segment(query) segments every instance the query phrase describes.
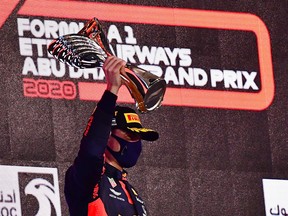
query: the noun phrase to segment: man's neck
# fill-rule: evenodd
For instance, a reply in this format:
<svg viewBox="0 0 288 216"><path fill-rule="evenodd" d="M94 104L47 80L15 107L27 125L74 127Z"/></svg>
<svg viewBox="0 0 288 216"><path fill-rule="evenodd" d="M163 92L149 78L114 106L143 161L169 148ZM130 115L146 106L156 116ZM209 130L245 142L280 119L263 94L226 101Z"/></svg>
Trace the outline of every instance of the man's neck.
<svg viewBox="0 0 288 216"><path fill-rule="evenodd" d="M106 152L105 155L105 163L107 163L112 166L116 168L117 169L122 172L123 171L123 167L121 167L113 156L108 152Z"/></svg>

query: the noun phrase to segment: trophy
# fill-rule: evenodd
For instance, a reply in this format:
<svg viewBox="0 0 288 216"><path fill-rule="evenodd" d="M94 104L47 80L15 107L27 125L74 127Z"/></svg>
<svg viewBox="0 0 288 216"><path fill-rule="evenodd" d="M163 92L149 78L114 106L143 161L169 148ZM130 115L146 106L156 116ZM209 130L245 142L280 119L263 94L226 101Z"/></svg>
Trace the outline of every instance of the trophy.
<svg viewBox="0 0 288 216"><path fill-rule="evenodd" d="M90 68L101 67L105 61L107 57L113 55L110 48L107 38L97 18L93 18L85 24L85 26L76 34L70 34L61 36L50 43L48 47L48 52L61 62L65 63L76 68ZM136 108L142 113L152 111L160 107L166 90L166 84L165 80L133 64L127 63L125 67L125 72L121 72L120 75L135 102Z"/></svg>

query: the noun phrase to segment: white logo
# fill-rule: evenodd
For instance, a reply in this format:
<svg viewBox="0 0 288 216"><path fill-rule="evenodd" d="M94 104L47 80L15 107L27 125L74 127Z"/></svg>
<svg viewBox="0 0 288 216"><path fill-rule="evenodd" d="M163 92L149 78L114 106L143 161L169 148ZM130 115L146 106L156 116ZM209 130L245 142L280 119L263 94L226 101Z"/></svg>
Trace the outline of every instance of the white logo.
<svg viewBox="0 0 288 216"><path fill-rule="evenodd" d="M36 215L37 216L50 216L51 214L51 203L52 203L56 211L57 216L61 214L59 210L60 209L55 208L57 205L57 194L55 194L55 189L53 185L46 180L41 178L36 178L29 182L25 189L25 194L30 194L34 196L37 200L39 204L39 209Z"/></svg>
<svg viewBox="0 0 288 216"><path fill-rule="evenodd" d="M33 167L11 166L0 166L0 211L1 215L11 215L20 216L25 215L48 216L61 216L61 208L58 178L58 173L56 168ZM37 199L31 198L33 196Z"/></svg>
<svg viewBox="0 0 288 216"><path fill-rule="evenodd" d="M111 188L110 189L110 190L114 195L119 196L121 195L121 192L118 192Z"/></svg>

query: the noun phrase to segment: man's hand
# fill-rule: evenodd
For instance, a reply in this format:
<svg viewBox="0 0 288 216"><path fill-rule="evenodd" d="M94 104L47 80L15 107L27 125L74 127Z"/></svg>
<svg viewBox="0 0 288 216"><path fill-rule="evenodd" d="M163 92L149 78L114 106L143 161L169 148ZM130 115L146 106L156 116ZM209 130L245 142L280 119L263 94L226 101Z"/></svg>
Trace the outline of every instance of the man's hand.
<svg viewBox="0 0 288 216"><path fill-rule="evenodd" d="M126 61L125 63L125 61L114 56L109 56L106 60L103 66L103 69L105 74L105 78L107 83L107 87L106 90L107 90L116 95L117 95L120 88L122 84L122 80L120 76L120 72L125 70Z"/></svg>

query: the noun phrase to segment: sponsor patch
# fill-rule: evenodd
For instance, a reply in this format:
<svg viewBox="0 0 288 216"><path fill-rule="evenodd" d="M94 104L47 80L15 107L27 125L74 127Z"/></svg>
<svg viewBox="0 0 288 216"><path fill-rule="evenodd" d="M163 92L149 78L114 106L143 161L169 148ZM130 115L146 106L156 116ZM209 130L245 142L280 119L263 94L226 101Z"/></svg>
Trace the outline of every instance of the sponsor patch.
<svg viewBox="0 0 288 216"><path fill-rule="evenodd" d="M127 123L137 123L141 124L140 119L138 115L134 113L125 113L124 115Z"/></svg>

